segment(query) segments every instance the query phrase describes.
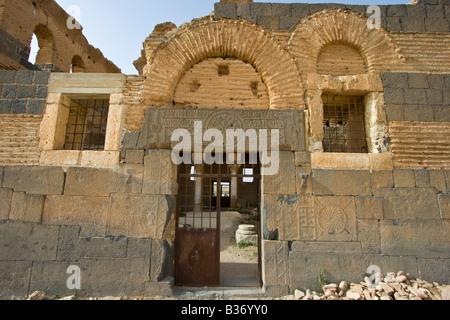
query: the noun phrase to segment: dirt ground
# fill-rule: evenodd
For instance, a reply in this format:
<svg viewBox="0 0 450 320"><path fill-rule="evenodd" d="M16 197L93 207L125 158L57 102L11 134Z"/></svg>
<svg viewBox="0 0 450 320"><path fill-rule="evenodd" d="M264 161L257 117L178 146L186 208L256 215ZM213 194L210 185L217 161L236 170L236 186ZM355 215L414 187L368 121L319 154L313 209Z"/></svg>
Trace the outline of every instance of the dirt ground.
<svg viewBox="0 0 450 320"><path fill-rule="evenodd" d="M250 287L259 286L258 253L258 248L255 246L251 246L243 248L239 248L236 244L235 239L235 233L239 226L249 216L233 211L225 211L221 213L221 240L221 251L220 255L221 265L221 285L234 287L235 286L243 287L250 286Z"/></svg>

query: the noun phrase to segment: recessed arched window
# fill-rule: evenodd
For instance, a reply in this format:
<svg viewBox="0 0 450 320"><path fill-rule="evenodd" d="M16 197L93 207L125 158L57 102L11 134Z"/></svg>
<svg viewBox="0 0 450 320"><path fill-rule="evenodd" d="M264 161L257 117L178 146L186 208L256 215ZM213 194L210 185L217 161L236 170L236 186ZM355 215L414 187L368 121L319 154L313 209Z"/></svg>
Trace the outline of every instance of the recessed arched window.
<svg viewBox="0 0 450 320"><path fill-rule="evenodd" d="M80 56L77 55L73 57L71 64L71 72L74 73L81 73L85 72L85 66L84 62Z"/></svg>
<svg viewBox="0 0 450 320"><path fill-rule="evenodd" d="M34 63L37 64L53 64L54 54L56 50L54 38L52 33L45 25L40 24L35 27L34 32L34 39L37 40L37 44L38 50L35 45L35 47L37 50L36 57ZM30 54L30 60L33 59Z"/></svg>
<svg viewBox="0 0 450 320"><path fill-rule="evenodd" d="M322 48L318 57L317 68L317 73L322 74L336 76L354 75L363 74L367 72L365 61L360 52L359 49L352 45L342 42L335 42L326 45Z"/></svg>

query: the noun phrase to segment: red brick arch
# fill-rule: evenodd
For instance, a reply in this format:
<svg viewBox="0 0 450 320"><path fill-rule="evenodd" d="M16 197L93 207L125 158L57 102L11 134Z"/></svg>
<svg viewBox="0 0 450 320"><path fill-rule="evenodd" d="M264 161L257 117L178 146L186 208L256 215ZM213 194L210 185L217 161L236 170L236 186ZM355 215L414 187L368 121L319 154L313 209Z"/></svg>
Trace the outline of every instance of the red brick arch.
<svg viewBox="0 0 450 320"><path fill-rule="evenodd" d="M337 9L332 9L319 12L305 18L297 25L290 38L288 45L288 50L295 58L300 71L303 73L317 73L317 63L320 52L323 47L332 43L340 43L349 45L357 48L365 62L366 66L366 70L370 73L375 73L388 70L400 62L404 62L404 58L400 55L399 50L386 30L382 29L371 29L367 28L367 18L362 14L358 14L352 11Z"/></svg>
<svg viewBox="0 0 450 320"><path fill-rule="evenodd" d="M148 59L147 65L144 69L144 73L147 77L143 91L145 104L156 106L168 106L172 105L174 93L177 85L184 73L194 65L208 58L223 57L236 58L253 65L267 86L269 94L270 108L304 108L303 90L300 75L293 57L279 45L277 41L263 28L247 21L241 20L222 20L198 22L181 29L158 47Z"/></svg>

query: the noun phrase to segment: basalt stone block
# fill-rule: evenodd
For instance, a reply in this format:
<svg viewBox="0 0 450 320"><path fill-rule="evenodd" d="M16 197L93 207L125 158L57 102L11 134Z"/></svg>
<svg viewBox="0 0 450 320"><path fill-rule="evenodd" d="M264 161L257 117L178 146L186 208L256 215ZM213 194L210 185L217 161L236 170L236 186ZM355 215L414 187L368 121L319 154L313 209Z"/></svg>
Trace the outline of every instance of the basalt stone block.
<svg viewBox="0 0 450 320"><path fill-rule="evenodd" d="M370 175L369 171L363 170L316 170L318 169L312 171L313 185L313 193L316 195L354 195L367 196L372 195Z"/></svg>
<svg viewBox="0 0 450 320"><path fill-rule="evenodd" d="M78 295L83 297L102 296L143 296L144 292L144 283L149 281L150 260L146 259L81 259L78 264L81 270L81 290L78 291Z"/></svg>
<svg viewBox="0 0 450 320"><path fill-rule="evenodd" d="M32 265L32 262L26 261L0 261L0 299L5 300L10 300L13 296L16 297L24 298L29 294L28 289L29 284Z"/></svg>
<svg viewBox="0 0 450 320"><path fill-rule="evenodd" d="M419 274L420 279L427 279L427 281L431 282L446 283L450 283L450 259L417 259Z"/></svg>
<svg viewBox="0 0 450 320"><path fill-rule="evenodd" d="M399 89L408 88L409 84L408 83L408 74L406 73L402 73L384 72L386 73L382 73L382 76L383 86L389 88L395 88Z"/></svg>
<svg viewBox="0 0 450 320"><path fill-rule="evenodd" d="M437 194L436 189L432 188L397 188L393 189L382 189L381 192L384 198L383 205L385 219L440 219Z"/></svg>
<svg viewBox="0 0 450 320"><path fill-rule="evenodd" d="M24 166L9 166L4 168L3 187L10 188L20 192L25 192L29 194L55 195L62 194L64 183L64 172L62 168L50 167Z"/></svg>
<svg viewBox="0 0 450 320"><path fill-rule="evenodd" d="M405 256L415 256L419 258L450 258L450 242L448 236L450 229L450 221L446 220L383 220L380 225L381 245L383 255Z"/></svg>
<svg viewBox="0 0 450 320"><path fill-rule="evenodd" d="M34 262L32 267L30 280L29 281L30 293L37 291L42 291L48 296L62 296L73 295L77 292L74 290L70 290L67 286L67 281L71 274L67 273L69 266L74 265L79 265L78 261L63 262L57 261L44 261L40 262ZM83 285L84 279L83 274L81 274L81 285Z"/></svg>
<svg viewBox="0 0 450 320"><path fill-rule="evenodd" d="M12 221L4 221L0 223L0 261L37 261L56 260L58 235L59 227L55 226L47 226L32 224L27 224L22 222Z"/></svg>

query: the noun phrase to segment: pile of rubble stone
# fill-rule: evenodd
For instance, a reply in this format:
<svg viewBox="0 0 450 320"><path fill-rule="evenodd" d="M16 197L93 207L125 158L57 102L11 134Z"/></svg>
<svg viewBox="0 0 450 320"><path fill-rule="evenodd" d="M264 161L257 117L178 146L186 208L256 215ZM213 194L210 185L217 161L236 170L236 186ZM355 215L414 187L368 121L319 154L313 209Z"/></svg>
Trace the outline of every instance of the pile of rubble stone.
<svg viewBox="0 0 450 320"><path fill-rule="evenodd" d="M384 277L380 274L377 279L366 277L364 282L356 283L349 283L342 281L338 284L326 284L322 286L323 292L318 292L307 290L305 292L298 289L291 295L283 297L283 299L290 300L450 300L450 286L445 285L441 285L435 282L431 283L420 279L414 279L410 274L406 274L402 271L396 273L389 273Z"/></svg>

